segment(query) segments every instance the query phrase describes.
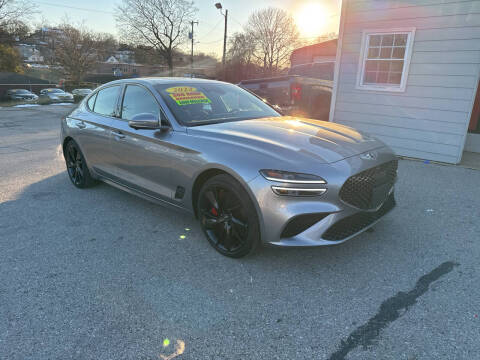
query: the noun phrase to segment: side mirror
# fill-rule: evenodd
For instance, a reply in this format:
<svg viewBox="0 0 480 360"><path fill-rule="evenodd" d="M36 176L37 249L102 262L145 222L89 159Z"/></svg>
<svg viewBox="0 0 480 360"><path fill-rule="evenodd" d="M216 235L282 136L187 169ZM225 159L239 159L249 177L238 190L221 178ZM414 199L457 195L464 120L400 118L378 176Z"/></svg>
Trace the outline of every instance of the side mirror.
<svg viewBox="0 0 480 360"><path fill-rule="evenodd" d="M149 113L141 113L143 114L138 114L133 117L129 122L129 126L135 129L157 129L161 128L160 126L158 117L153 114Z"/></svg>

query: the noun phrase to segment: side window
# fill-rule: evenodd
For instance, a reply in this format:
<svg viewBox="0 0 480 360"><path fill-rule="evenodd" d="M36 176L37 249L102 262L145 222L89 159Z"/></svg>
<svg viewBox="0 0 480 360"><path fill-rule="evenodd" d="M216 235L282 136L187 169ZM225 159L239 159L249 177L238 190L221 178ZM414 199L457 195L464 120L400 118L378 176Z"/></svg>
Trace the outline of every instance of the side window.
<svg viewBox="0 0 480 360"><path fill-rule="evenodd" d="M109 116L115 116L115 108L120 89L120 86L112 86L99 91L97 94L95 103L93 111L102 115Z"/></svg>
<svg viewBox="0 0 480 360"><path fill-rule="evenodd" d="M87 106L89 109L93 111L95 103L95 100L97 96L97 94L95 94L89 98L87 102Z"/></svg>
<svg viewBox="0 0 480 360"><path fill-rule="evenodd" d="M122 119L128 120L132 120L136 115L143 114L151 114L155 116L160 120L160 108L157 102L149 91L140 86L132 85L127 85L122 105Z"/></svg>
<svg viewBox="0 0 480 360"><path fill-rule="evenodd" d="M398 91L405 91L406 81L408 74L408 66L412 53L414 30L409 31L365 33L362 46L362 50L363 58L360 59L359 69L359 73L357 81L357 88L369 90Z"/></svg>

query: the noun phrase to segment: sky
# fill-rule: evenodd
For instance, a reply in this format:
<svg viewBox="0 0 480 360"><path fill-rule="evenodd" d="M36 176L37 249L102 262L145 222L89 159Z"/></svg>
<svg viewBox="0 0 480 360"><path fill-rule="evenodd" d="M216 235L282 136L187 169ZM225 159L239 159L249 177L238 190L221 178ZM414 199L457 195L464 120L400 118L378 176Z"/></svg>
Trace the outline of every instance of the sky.
<svg viewBox="0 0 480 360"><path fill-rule="evenodd" d="M220 1L224 9L228 9L228 35L242 30L250 15L253 11L269 7L278 7L290 12L299 26L302 39L309 41L324 33L338 32L338 27L340 14L341 0L195 0L195 5L198 10L195 20L200 23L194 27L195 47L195 52L213 53L220 57L222 52L223 42L224 18L214 4ZM114 14L116 6L120 4L122 0L84 0L80 1L66 0L31 0L37 4L39 13L36 17L38 23L43 18L53 25L60 23L66 16L74 23L84 23L87 28L99 32L110 33L118 37ZM185 49L189 48L187 42Z"/></svg>

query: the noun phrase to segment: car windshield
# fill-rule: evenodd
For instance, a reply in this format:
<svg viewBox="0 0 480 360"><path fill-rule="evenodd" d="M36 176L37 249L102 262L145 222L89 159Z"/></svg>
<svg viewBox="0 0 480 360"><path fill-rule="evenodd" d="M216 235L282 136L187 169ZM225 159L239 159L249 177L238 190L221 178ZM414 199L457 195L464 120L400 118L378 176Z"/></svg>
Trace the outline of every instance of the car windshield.
<svg viewBox="0 0 480 360"><path fill-rule="evenodd" d="M15 90L11 90L9 91L13 94L27 94L31 93L27 90L23 89L13 89Z"/></svg>
<svg viewBox="0 0 480 360"><path fill-rule="evenodd" d="M235 85L218 83L207 83L182 83L181 86L170 84L160 84L155 87L177 120L185 126L195 126L228 121L237 121L265 117L280 116L280 114L267 104L255 96Z"/></svg>
<svg viewBox="0 0 480 360"><path fill-rule="evenodd" d="M46 89L45 92L52 93L63 93L64 91L60 89Z"/></svg>

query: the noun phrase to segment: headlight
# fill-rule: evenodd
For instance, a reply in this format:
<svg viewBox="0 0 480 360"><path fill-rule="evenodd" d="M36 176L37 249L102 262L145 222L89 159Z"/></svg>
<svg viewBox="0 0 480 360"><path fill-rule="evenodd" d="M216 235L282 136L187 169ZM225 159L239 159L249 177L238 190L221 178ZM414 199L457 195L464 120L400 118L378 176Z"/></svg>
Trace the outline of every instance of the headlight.
<svg viewBox="0 0 480 360"><path fill-rule="evenodd" d="M325 184L327 183L324 179L319 176L310 174L299 173L295 173L286 171L265 169L266 170L260 170L260 174L266 179L272 181L288 183L303 184Z"/></svg>
<svg viewBox="0 0 480 360"><path fill-rule="evenodd" d="M310 174L299 173L277 170L270 170L266 169L259 172L266 179L271 181L294 184L294 185L279 186L275 185L271 186L272 191L277 195L290 196L319 196L324 194L327 190L325 186L318 186L312 187L312 185L322 184L326 186L327 182L319 176Z"/></svg>
<svg viewBox="0 0 480 360"><path fill-rule="evenodd" d="M289 187L273 186L271 187L274 193L278 195L295 196L319 196L324 194L327 190L328 189L322 188L297 188Z"/></svg>

